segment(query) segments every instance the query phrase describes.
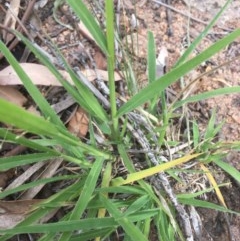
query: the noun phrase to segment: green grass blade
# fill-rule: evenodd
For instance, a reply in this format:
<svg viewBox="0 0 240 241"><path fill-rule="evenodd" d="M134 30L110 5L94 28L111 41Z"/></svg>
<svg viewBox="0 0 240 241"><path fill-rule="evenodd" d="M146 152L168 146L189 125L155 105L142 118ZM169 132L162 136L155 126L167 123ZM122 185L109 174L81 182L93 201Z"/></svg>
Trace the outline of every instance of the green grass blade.
<svg viewBox="0 0 240 241"><path fill-rule="evenodd" d="M38 151L41 152L56 153L54 154L58 153L58 152L54 150L40 144L39 144L33 140L27 139L24 137L20 135L17 135L13 133L9 130L4 128L0 128L0 137L1 137L7 142L12 142L16 144L22 145L33 149ZM55 144L57 144L56 142Z"/></svg>
<svg viewBox="0 0 240 241"><path fill-rule="evenodd" d="M117 115L119 117L124 114L143 104L145 102L159 94L166 88L173 83L182 76L186 74L191 70L196 67L200 64L205 61L225 47L233 41L240 36L240 29L237 29L224 38L220 40L195 57L180 66L179 66L163 76L152 83L143 89L120 108Z"/></svg>
<svg viewBox="0 0 240 241"><path fill-rule="evenodd" d="M105 157L108 159L111 159L110 155L98 149L83 143L78 139L70 133L61 128L57 128L55 125L41 117L35 115L0 98L0 106L3 108L0 108L0 121L5 122L3 123L8 123L24 130L40 135L44 135L54 139L59 140L60 143L64 143L66 145L70 145L82 148L83 153L85 150L93 155ZM19 118L20 116L25 118Z"/></svg>
<svg viewBox="0 0 240 241"><path fill-rule="evenodd" d="M106 37L105 36L102 31L95 19L88 9L86 7L84 3L80 0L79 1L73 0L67 0L68 4L72 7L73 10L80 19L81 19L85 26L89 31L92 35L94 39L103 52L107 55L108 54Z"/></svg>
<svg viewBox="0 0 240 241"><path fill-rule="evenodd" d="M78 91L75 90L75 88L65 81L62 81L60 77L59 79L60 81L64 87L75 99L83 109L91 115L94 116L103 121L107 121L108 119L107 114L102 106L92 92L85 84L80 81L79 82L79 78L86 78L86 81L89 81L84 75L80 76L75 74L75 73L71 67L67 62L57 47L58 46L54 46L56 54L61 61L65 69L70 76ZM59 70L54 71L55 65L51 68L53 69L53 73L58 71ZM51 66L46 62L45 65L47 66ZM38 51L38 49L35 50Z"/></svg>
<svg viewBox="0 0 240 241"><path fill-rule="evenodd" d="M240 92L240 87L236 86L232 87L227 87L214 90L206 92L199 94L193 96L177 102L175 103L174 108L178 108L187 103L195 102L206 99L211 98L217 96L229 94L238 93Z"/></svg>
<svg viewBox="0 0 240 241"><path fill-rule="evenodd" d="M10 239L16 230L16 233L20 232L21 233L25 233L25 231L21 232L21 228L25 226L26 233L30 233L28 231L29 226L37 222L35 221L39 220L50 212L56 208L54 207L48 207L44 208L41 208L36 210L29 214L29 216L25 217L25 219L14 228L11 230L13 230L12 235L10 234L6 234L2 236L0 236L0 241L4 241ZM72 185L48 198L46 202L48 203L55 202L63 202L70 201L76 198L76 190L78 190L82 188L85 179L82 176L82 179ZM39 233L45 233L43 229L42 232L40 227ZM3 230L2 233L6 233ZM56 232L59 233L59 230ZM45 202L44 200L43 205ZM46 226L48 225L47 223Z"/></svg>
<svg viewBox="0 0 240 241"><path fill-rule="evenodd" d="M76 235L71 238L70 241L82 241L91 240L97 237L103 237L110 234L110 233L114 232L114 229L108 228L102 228L104 229L100 229L88 231L84 232L79 235Z"/></svg>
<svg viewBox="0 0 240 241"><path fill-rule="evenodd" d="M0 230L0 233L8 234L39 233L47 233L52 232L59 233L59 231L64 232L68 232L76 230L76 231L83 230L99 229L117 226L117 222L113 220L115 218L111 218L107 217L109 218L103 218L99 219L93 218L74 221L65 221L54 223L43 224L27 226L20 227L16 227L12 229L2 230Z"/></svg>
<svg viewBox="0 0 240 241"><path fill-rule="evenodd" d="M200 134L199 127L196 121L195 120L192 122L193 138L193 143L195 149L198 145L200 140Z"/></svg>
<svg viewBox="0 0 240 241"><path fill-rule="evenodd" d="M146 237L149 237L151 231L152 225L151 226L152 218L145 218L145 219L144 223L141 223L142 228L143 232Z"/></svg>
<svg viewBox="0 0 240 241"><path fill-rule="evenodd" d="M81 106L85 109L85 111L103 121L107 121L108 120L107 115L103 108L91 91L81 82L73 71L66 62L59 51L57 50L56 50L58 57L60 57L67 71L70 75L74 83L78 90L78 91L69 83L63 78L61 74L51 61L37 48L32 44L29 40L19 33L15 32L18 38L22 40L26 45L39 59L54 75L63 86L72 96L79 104Z"/></svg>
<svg viewBox="0 0 240 241"><path fill-rule="evenodd" d="M105 10L106 26L107 46L108 53L107 58L107 59L108 81L110 93L111 116L112 130L112 134L113 140L117 140L119 137L119 135L118 118L116 118L117 108L116 98L115 81L114 77L115 63L115 51L114 44L115 40L114 35L114 2L112 1L105 1Z"/></svg>
<svg viewBox="0 0 240 241"><path fill-rule="evenodd" d="M33 153L35 154L30 154L22 155L7 157L0 158L0 172L3 171L5 171L11 168L23 165L25 165L41 161L46 161L57 156L56 154L48 153Z"/></svg>
<svg viewBox="0 0 240 241"><path fill-rule="evenodd" d="M214 190L214 187L210 187L200 191L192 193L183 193L175 195L178 197L176 198L183 199L189 199L197 197L202 195L203 194L210 192ZM219 187L221 187L229 185L229 183L225 183L225 184L216 185Z"/></svg>
<svg viewBox="0 0 240 241"><path fill-rule="evenodd" d="M148 218L153 217L159 213L159 209L158 208L152 209L145 209L145 210L134 213L133 213L127 217L130 220L128 221L137 222L148 219Z"/></svg>
<svg viewBox="0 0 240 241"><path fill-rule="evenodd" d="M180 230L178 229L180 229L178 226L175 230L169 223L168 218L166 214L164 212L160 211L158 216L156 216L155 221L157 227L158 235L159 239L162 240L176 240L176 229ZM183 233L182 235L181 231L179 231L178 230L179 240L184 241L185 241L185 238L183 238Z"/></svg>
<svg viewBox="0 0 240 241"><path fill-rule="evenodd" d="M17 106L2 99L0 99L0 121L10 124L27 131L41 135L53 136L57 134L58 130L55 126L55 125L48 121L43 118L29 112Z"/></svg>
<svg viewBox="0 0 240 241"><path fill-rule="evenodd" d="M103 161L105 160L101 159L97 159L93 165L90 171L86 180L80 196L72 212L68 221L76 220L80 219L90 200L92 196L95 189L96 184L102 169ZM66 232L68 233L63 233L63 234L59 240L62 241L68 241L72 234L70 233L72 232Z"/></svg>
<svg viewBox="0 0 240 241"><path fill-rule="evenodd" d="M136 172L132 161L129 157L129 155L127 154L125 146L123 144L119 144L118 146L118 150L120 155L122 159L124 164L126 167L128 171L128 172L132 173Z"/></svg>
<svg viewBox="0 0 240 241"><path fill-rule="evenodd" d="M75 179L79 178L79 175L68 175L64 176L59 176L51 178L42 179L25 184L24 184L20 186L9 190L5 190L0 193L0 198L3 198L8 196L17 192L24 191L31 188L35 187L42 184L46 184L62 180L66 180Z"/></svg>
<svg viewBox="0 0 240 241"><path fill-rule="evenodd" d="M97 181L101 172L104 160L99 158L97 159L96 159L87 177L80 196L78 201L70 217L70 220L75 220L81 218L82 215L87 206L90 201L92 197L96 187Z"/></svg>
<svg viewBox="0 0 240 241"><path fill-rule="evenodd" d="M146 206L147 201L148 203L150 199L149 198L147 195L142 195L144 196L140 196L137 200L136 198L136 201L131 204L124 213L124 216L127 216L136 212L141 209L145 204Z"/></svg>
<svg viewBox="0 0 240 241"><path fill-rule="evenodd" d="M148 47L147 62L148 78L148 82L151 83L156 80L156 56L155 43L153 33L149 31L148 34Z"/></svg>
<svg viewBox="0 0 240 241"><path fill-rule="evenodd" d="M205 133L203 139L204 140L206 141L209 140L211 141L214 140L214 139L221 129L224 123L223 121L218 124L216 124L216 110L215 108L212 112L211 117L206 128Z"/></svg>
<svg viewBox="0 0 240 241"><path fill-rule="evenodd" d="M208 126L207 124L206 130L204 136L204 138L202 139L207 140L210 138L212 139L215 135L214 134L215 130L216 118L216 110L215 108L212 112L210 120L208 122Z"/></svg>
<svg viewBox="0 0 240 241"><path fill-rule="evenodd" d="M232 1L233 0L228 0L225 4L216 15L212 20L206 27L203 32L202 31L199 35L193 42L189 47L179 59L175 65L174 68L179 66L180 65L185 62L189 55L193 52L196 47L200 42L207 34L208 32L216 22L225 10L227 7Z"/></svg>
<svg viewBox="0 0 240 241"><path fill-rule="evenodd" d="M223 212L226 212L235 214L239 215L240 213L238 212L233 211L222 206L212 203L206 201L198 200L193 198L189 199L180 199L182 198L178 199L180 203L184 204L185 205L193 205L191 206L206 208L216 210Z"/></svg>
<svg viewBox="0 0 240 241"><path fill-rule="evenodd" d="M103 203L100 201L98 196L96 197L94 197L89 203L88 208L91 209L98 209L103 208ZM116 207L121 208L125 207L131 204L132 204L133 201L131 200L113 200L115 206L116 204ZM103 195L105 194L104 192Z"/></svg>
<svg viewBox="0 0 240 241"><path fill-rule="evenodd" d="M119 193L130 194L141 195L145 195L146 193L143 189L137 186L126 186L108 187L100 188L95 191L98 191L104 193L104 192L111 193Z"/></svg>
<svg viewBox="0 0 240 241"><path fill-rule="evenodd" d="M173 216L167 204L164 206L152 189L152 187L147 183L143 180L138 180L138 182L141 187L145 192L151 199L151 200L155 202L160 209L164 211L169 218L172 226L176 229L177 223L176 225L176 221ZM128 155L124 146L125 145L119 144L118 146L118 150L121 157L125 165L130 173L134 173L136 172Z"/></svg>
<svg viewBox="0 0 240 241"><path fill-rule="evenodd" d="M72 91L72 85L70 89L69 87L69 92L75 99L84 110L88 113L96 118L100 119L102 121L108 121L108 116L106 112L102 106L94 95L91 90L80 81L76 75L73 71L63 59L63 61L65 64L65 68L70 75L74 83L78 90L77 94L74 94L76 93ZM73 93L74 95L71 94Z"/></svg>
<svg viewBox="0 0 240 241"><path fill-rule="evenodd" d="M219 160L213 160L213 162L226 172L230 175L239 183L240 183L240 172L235 168L231 165L223 161L218 159Z"/></svg>
<svg viewBox="0 0 240 241"><path fill-rule="evenodd" d="M116 229L112 228L104 228L100 229L83 231L79 234L75 235L70 238L70 241L81 241L92 240L97 237L102 237L103 239L101 240L104 240L104 236L108 236ZM37 240L40 241L46 241L55 240L54 237L55 237L55 233L49 233L51 234L46 234L39 239Z"/></svg>
<svg viewBox="0 0 240 241"><path fill-rule="evenodd" d="M124 65L122 73L124 77L125 81L126 79L127 89L130 96L135 95L138 91L138 87L136 77L136 73L134 72L131 57L125 52L123 52Z"/></svg>
<svg viewBox="0 0 240 241"><path fill-rule="evenodd" d="M101 195L101 199L105 207L111 215L121 226L133 241L137 240L142 241L146 241L148 240L139 229L139 228L134 225L127 217L123 217L122 213L120 213L113 203L108 199Z"/></svg>
<svg viewBox="0 0 240 241"><path fill-rule="evenodd" d="M45 117L50 119L51 121L52 122L62 127L62 128L66 128L65 127L59 118L53 110L49 104L39 91L36 86L32 83L31 79L28 76L24 71L15 58L1 40L0 42L0 47L1 51L6 58L17 74L23 83L25 87L35 102L39 107ZM4 108L5 107L0 107L0 108Z"/></svg>

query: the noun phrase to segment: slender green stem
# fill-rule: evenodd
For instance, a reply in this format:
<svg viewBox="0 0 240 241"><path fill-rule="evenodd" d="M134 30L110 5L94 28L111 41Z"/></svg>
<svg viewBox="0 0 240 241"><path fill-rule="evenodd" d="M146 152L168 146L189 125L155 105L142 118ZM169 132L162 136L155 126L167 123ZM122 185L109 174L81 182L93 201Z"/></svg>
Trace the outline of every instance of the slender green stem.
<svg viewBox="0 0 240 241"><path fill-rule="evenodd" d="M119 135L118 134L118 118L116 118L117 109L116 100L115 84L114 73L115 58L114 39L114 10L113 1L111 0L106 0L105 2L106 28L107 44L108 54L107 58L108 72L109 85L110 93L111 116L112 128L112 135L115 140Z"/></svg>
<svg viewBox="0 0 240 241"><path fill-rule="evenodd" d="M163 128L160 133L159 139L158 141L159 145L162 145L164 141L164 139L166 132L169 122L169 118L168 115L169 117L167 110L167 106L166 102L165 91L162 91L161 95L162 107L162 118Z"/></svg>

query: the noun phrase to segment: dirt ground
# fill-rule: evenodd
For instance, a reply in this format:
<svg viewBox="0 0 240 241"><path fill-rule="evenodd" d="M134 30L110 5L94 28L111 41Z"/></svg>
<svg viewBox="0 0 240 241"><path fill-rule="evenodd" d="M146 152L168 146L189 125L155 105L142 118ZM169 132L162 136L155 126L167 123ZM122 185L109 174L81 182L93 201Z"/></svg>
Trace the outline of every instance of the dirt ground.
<svg viewBox="0 0 240 241"><path fill-rule="evenodd" d="M138 54L140 59L146 59L147 41L147 33L149 30L153 32L156 44L156 49L159 50L163 47L167 49L168 54L167 71L172 68L185 49L189 39L191 42L204 29L206 23L210 21L223 5L226 1L202 0L166 1L172 9L152 1L143 1L125 0L123 4L124 13L129 20L134 14L138 24L137 31L139 35L138 44ZM79 42L83 44L90 40L85 36L74 30L70 30L64 23L74 26L74 17L70 15L68 7L64 5L57 12L59 23L53 16L53 0L48 0L41 8L40 5L36 11L35 27L40 31L44 30L55 44L62 49L65 57L72 66L78 65L85 66L84 57ZM218 139L228 141L235 141L240 139L240 94L223 96L204 101L201 106L203 112L210 113L214 107L217 111L217 118L218 122L226 120ZM223 214L210 210L198 209L203 223L203 232L201 241L221 240L222 241L240 241L240 216L230 215L226 218ZM190 94L192 94L227 86L240 86L240 60L237 60L219 69L212 74L201 78L194 86ZM235 0L229 7L218 21L216 25L197 48L197 52L200 52L233 30L240 27L240 0ZM199 74L205 71L215 67L240 54L240 39L237 39L219 54L215 56L204 66L198 68L187 75L184 80L186 84ZM240 184L231 180L233 185L222 189L228 207L233 210L240 212ZM240 171L239 152L234 151L228 153L226 160L228 162ZM146 70L144 64L135 67L139 73L138 83L140 87L146 85ZM102 69L106 68L102 59L101 54L93 48L88 49L99 64L98 68ZM16 55L22 56L24 48L20 45L15 48ZM46 51L51 52L51 50L39 40L41 45ZM124 22L125 27L131 32L131 26ZM217 203L216 197L208 197L212 201ZM173 87L175 91L179 91L179 85ZM30 55L27 61L36 60ZM2 61L0 65L5 65ZM204 130L204 121L202 124Z"/></svg>

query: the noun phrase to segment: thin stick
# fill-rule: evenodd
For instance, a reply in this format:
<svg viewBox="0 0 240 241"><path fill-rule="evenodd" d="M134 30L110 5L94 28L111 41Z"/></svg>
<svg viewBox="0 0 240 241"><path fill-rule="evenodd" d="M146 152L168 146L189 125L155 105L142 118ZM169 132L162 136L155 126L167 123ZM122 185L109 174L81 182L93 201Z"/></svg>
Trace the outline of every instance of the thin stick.
<svg viewBox="0 0 240 241"><path fill-rule="evenodd" d="M171 27L172 23L172 12L170 10L172 9L168 8L167 7L167 12L166 10L167 16L168 28L167 33L169 37L173 35L173 34L172 25ZM170 5L171 1L172 0L167 0L167 4Z"/></svg>

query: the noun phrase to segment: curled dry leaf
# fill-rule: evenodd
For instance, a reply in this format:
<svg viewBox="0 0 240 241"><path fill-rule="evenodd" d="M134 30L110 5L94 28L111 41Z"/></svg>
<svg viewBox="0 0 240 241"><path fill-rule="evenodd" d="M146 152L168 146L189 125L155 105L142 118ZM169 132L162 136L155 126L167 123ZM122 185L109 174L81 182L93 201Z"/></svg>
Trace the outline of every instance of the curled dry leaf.
<svg viewBox="0 0 240 241"><path fill-rule="evenodd" d="M44 66L39 64L27 63L20 63L20 65L30 78L35 85L56 86L61 86L61 84L57 79L50 71L47 67ZM4 69L0 71L0 85L22 85L22 82L14 70L11 66L9 66ZM85 75L88 80L92 81L96 79L96 72L91 69L87 69L82 71L83 75ZM106 81L108 80L108 75L107 71L97 69L98 75L101 78ZM59 71L66 80L72 84L72 81L70 76L67 72L63 70L59 70ZM118 81L122 79L120 75L117 73L115 73L115 81Z"/></svg>
<svg viewBox="0 0 240 241"><path fill-rule="evenodd" d="M85 111L79 107L76 112L72 117L69 122L68 126L68 130L72 133L78 136L79 137L85 137L88 131L88 128L89 120Z"/></svg>
<svg viewBox="0 0 240 241"><path fill-rule="evenodd" d="M6 201L0 201L0 228L1 230L8 229L15 227L19 222L23 221L26 215L34 209L34 205L35 205L39 203L44 200L34 199L36 200L26 200Z"/></svg>

